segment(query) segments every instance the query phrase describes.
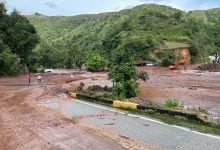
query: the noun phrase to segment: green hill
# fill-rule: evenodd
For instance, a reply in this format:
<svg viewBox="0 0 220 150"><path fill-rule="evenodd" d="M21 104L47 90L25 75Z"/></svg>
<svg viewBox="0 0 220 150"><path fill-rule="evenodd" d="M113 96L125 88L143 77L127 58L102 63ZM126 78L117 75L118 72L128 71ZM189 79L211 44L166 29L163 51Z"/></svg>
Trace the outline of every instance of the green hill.
<svg viewBox="0 0 220 150"><path fill-rule="evenodd" d="M219 49L220 25L219 27L220 17L220 9L213 9L201 11L186 12L166 6L151 4L147 5L141 5L131 9L123 10L119 12L90 15L82 15L70 17L58 16L49 17L37 14L38 15L28 16L29 21L34 25L41 38L41 42L35 50L33 62L34 61L39 63L36 65L42 65L46 67L67 67L74 51L80 52L86 58L91 53L98 53L109 61L113 61L114 55L122 51L127 51L128 55L132 55L135 60L149 60L161 62L165 57L169 57L167 53L163 51L161 54L154 54L154 51L160 49L161 46L168 42L177 45L186 45L190 47L190 51L194 62L204 61L207 56Z"/></svg>

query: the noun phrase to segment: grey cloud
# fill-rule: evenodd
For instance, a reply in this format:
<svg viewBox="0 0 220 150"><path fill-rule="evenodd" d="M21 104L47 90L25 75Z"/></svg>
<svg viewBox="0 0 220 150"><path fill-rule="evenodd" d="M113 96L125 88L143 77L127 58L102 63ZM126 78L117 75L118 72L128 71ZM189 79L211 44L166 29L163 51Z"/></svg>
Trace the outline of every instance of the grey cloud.
<svg viewBox="0 0 220 150"><path fill-rule="evenodd" d="M46 3L46 4L49 8L54 9L58 9L59 8L57 4L53 2L49 1L47 2Z"/></svg>

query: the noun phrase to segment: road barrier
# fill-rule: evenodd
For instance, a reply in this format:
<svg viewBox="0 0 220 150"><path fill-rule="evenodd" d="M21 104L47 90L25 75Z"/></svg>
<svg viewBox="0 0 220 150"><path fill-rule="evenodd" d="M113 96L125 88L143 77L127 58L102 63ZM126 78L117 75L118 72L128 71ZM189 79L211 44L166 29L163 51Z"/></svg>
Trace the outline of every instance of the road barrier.
<svg viewBox="0 0 220 150"><path fill-rule="evenodd" d="M136 110L138 105L138 104L126 102L118 101L113 101L113 107L120 108L128 109L132 109Z"/></svg>
<svg viewBox="0 0 220 150"><path fill-rule="evenodd" d="M77 98L77 94L72 92L69 92L69 96L73 98Z"/></svg>

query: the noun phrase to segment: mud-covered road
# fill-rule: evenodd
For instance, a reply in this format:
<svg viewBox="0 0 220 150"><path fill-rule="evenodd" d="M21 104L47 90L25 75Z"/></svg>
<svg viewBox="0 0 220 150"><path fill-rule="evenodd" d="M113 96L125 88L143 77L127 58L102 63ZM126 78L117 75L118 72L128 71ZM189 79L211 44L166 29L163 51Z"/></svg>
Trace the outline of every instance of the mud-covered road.
<svg viewBox="0 0 220 150"><path fill-rule="evenodd" d="M127 146L131 149L135 149L134 145L139 145L140 149L148 149L149 147L142 143L131 139L125 139L114 133L88 126L85 123L82 127L75 118L67 118L61 114L49 110L41 106L40 103L54 99L63 100L63 90L62 88L64 84L54 84L52 76L43 76L43 82L40 86L36 84L36 77L32 78L32 85L27 85L27 76L18 76L20 77L0 78L0 149L5 150L45 149L72 149L76 150L89 149L101 150L106 149L126 149Z"/></svg>
<svg viewBox="0 0 220 150"><path fill-rule="evenodd" d="M85 82L85 88L92 85L112 86L111 82L107 80L107 73L97 73L79 72L58 70L57 72L42 74L43 79L40 85L37 84L36 74L32 74L30 86L28 83L28 76L10 77L0 78L0 149L6 150L35 149L88 149L102 150L105 149L155 149L165 147L165 149L180 148L190 148L193 144L195 149L199 145L199 141L210 144L204 144L210 149L220 149L217 141L210 138L206 138L200 135L200 139L197 139L197 142L193 142L192 138L196 141L196 135L183 131L179 130L175 132L176 136L161 136L168 131L172 131L172 127L163 127L163 129L157 129L161 132L152 132L157 130L151 122L145 123L139 120L142 123L140 128L141 132L136 132L133 127L125 124L121 128L119 124L124 124L121 121L115 123L117 126L115 130L102 128L96 123L106 119L105 116L96 116L104 119L92 119L84 122L85 117L79 115L68 117L59 112L64 109L60 107L61 110L54 111L41 106L48 102L55 102L62 103L69 99L64 94L66 90L76 88L81 82ZM150 76L150 80L146 82L140 82L140 92L139 96L142 100L142 102L150 100L163 103L166 98L176 98L188 105L200 106L206 108L216 116L220 116L220 73L200 72L193 70L189 70L185 72L177 71L170 71L162 67L144 67L138 69L148 72ZM76 110L90 116L91 107L79 105L81 106ZM130 137L125 136L119 131L124 128L130 130ZM170 143L169 138L178 142L174 144ZM112 127L114 124L107 122L106 125ZM127 119L131 122L136 119ZM161 140L165 137L168 141ZM95 110L95 112L100 112L100 110ZM186 141L181 143L181 139ZM121 118L127 118L122 116ZM148 132L153 134L147 134Z"/></svg>

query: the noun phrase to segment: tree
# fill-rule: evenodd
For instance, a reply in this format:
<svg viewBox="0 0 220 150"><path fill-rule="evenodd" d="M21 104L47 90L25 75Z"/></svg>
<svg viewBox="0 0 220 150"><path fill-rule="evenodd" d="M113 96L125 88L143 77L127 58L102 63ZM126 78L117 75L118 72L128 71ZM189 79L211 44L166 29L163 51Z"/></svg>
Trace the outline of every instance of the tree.
<svg viewBox="0 0 220 150"><path fill-rule="evenodd" d="M180 20L182 16L182 12L181 11L177 11L179 12L174 13L174 18L179 21Z"/></svg>
<svg viewBox="0 0 220 150"><path fill-rule="evenodd" d="M145 81L150 78L148 76L146 73L138 73L132 64L127 63L125 64L121 64L114 66L110 73L109 74L109 80L110 78L113 82L113 90L115 95L117 99L121 99L121 100L125 98L129 98L137 96L138 92L138 85L137 80L140 79L144 80Z"/></svg>
<svg viewBox="0 0 220 150"><path fill-rule="evenodd" d="M39 37L33 25L29 23L29 22L25 17L20 15L16 10L14 10L9 17L7 21L8 25L7 31L7 35L8 35L5 41L6 44L11 48L12 52L13 53L17 54L21 59L24 64L26 63L26 58L27 60L28 55L30 55L32 51L35 47L36 45L39 41Z"/></svg>
<svg viewBox="0 0 220 150"><path fill-rule="evenodd" d="M67 56L66 63L65 63L67 68L73 68L75 66L81 70L83 65L85 62L85 58L86 56L83 51L77 48L72 48L74 49L69 49L67 52Z"/></svg>
<svg viewBox="0 0 220 150"><path fill-rule="evenodd" d="M0 3L0 19L1 17L6 15L6 9L4 3Z"/></svg>
<svg viewBox="0 0 220 150"><path fill-rule="evenodd" d="M31 62L29 57L32 53L32 51L35 47L36 45L39 41L39 37L35 29L24 16L20 15L15 9L9 16L6 12L5 5L2 3L0 3L0 66L0 75L14 75L24 71L24 70L30 61Z"/></svg>
<svg viewBox="0 0 220 150"><path fill-rule="evenodd" d="M86 65L87 70L92 71L92 72L104 70L105 66L106 66L106 62L104 58L100 55L98 54L93 53L91 54L90 54L87 60Z"/></svg>
<svg viewBox="0 0 220 150"><path fill-rule="evenodd" d="M131 64L127 63L128 64L122 64L114 66L110 73L109 74L109 78L112 79L113 82L117 84L118 83L120 83L132 80L137 80L137 73L135 69Z"/></svg>
<svg viewBox="0 0 220 150"><path fill-rule="evenodd" d="M119 64L114 67L109 74L109 78L113 81L113 91L117 99L121 99L134 97L138 94L138 90L137 89L138 85L136 81L138 78L137 72L133 66L134 65L129 64Z"/></svg>
<svg viewBox="0 0 220 150"><path fill-rule="evenodd" d="M18 59L16 55L11 53L12 52L8 49L4 50L1 54L0 52L0 75L14 75L18 73L16 72L18 72L20 68L18 67L20 67Z"/></svg>
<svg viewBox="0 0 220 150"><path fill-rule="evenodd" d="M113 91L116 98L121 100L125 98L129 98L134 97L138 94L138 90L137 89L138 85L136 81L138 77L135 68L130 64L120 64L115 66L114 66L110 73L109 74L109 80L110 78L113 82Z"/></svg>
<svg viewBox="0 0 220 150"><path fill-rule="evenodd" d="M85 58L86 56L83 51L77 48L78 49L74 49L73 52L73 61L76 67L80 69L81 70L83 65L85 62Z"/></svg>

